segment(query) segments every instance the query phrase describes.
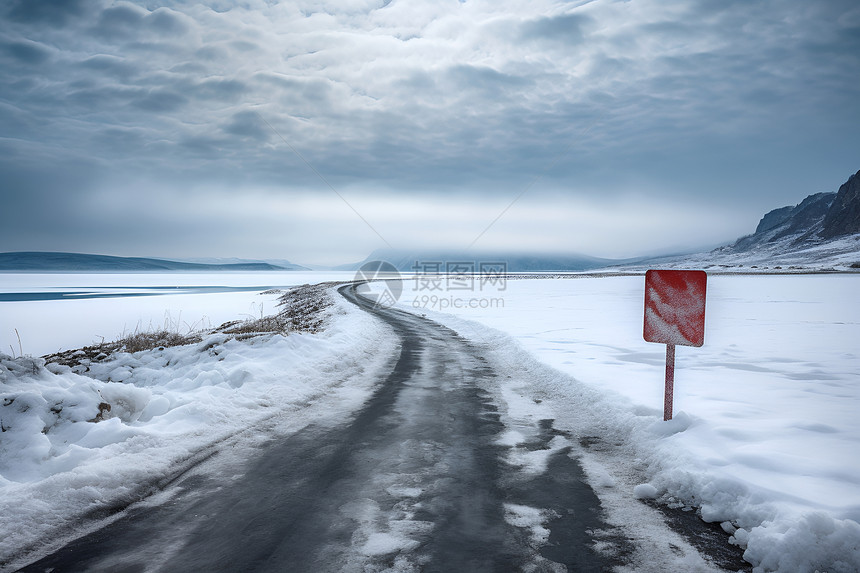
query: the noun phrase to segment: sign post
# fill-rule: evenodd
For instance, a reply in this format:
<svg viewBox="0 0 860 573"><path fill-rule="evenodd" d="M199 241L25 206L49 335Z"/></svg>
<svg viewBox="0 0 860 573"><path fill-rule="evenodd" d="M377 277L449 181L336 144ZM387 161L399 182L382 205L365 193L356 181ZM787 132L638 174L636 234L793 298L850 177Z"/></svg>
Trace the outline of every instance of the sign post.
<svg viewBox="0 0 860 573"><path fill-rule="evenodd" d="M702 347L704 340L704 324L707 277L705 271L648 270L645 279L645 302L643 336L647 342L666 344L666 359L664 409L664 420L672 420L675 359L675 345Z"/></svg>
<svg viewBox="0 0 860 573"><path fill-rule="evenodd" d="M675 344L667 344L666 349L665 391L664 392L664 421L672 419L673 409L674 372L675 362Z"/></svg>

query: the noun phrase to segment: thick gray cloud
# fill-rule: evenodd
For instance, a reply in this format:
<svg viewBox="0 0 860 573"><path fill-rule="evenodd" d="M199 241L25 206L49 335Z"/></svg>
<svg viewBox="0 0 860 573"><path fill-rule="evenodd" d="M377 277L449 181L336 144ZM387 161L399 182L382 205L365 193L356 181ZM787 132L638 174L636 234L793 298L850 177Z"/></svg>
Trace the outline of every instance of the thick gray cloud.
<svg viewBox="0 0 860 573"><path fill-rule="evenodd" d="M651 250L730 239L767 209L796 202L811 192L834 190L857 167L860 145L855 135L860 116L860 10L854 2L667 0L568 2L309 1L285 2L21 2L0 7L0 132L3 215L0 249L63 248L122 254L166 254L356 258L380 244L377 235L362 224L347 227L334 211L355 217L329 185L357 206L372 205L365 219L390 229L389 243L469 242L515 195L529 190L509 213L505 235L486 233L486 248L511 242L541 248L600 251L602 255L631 255L643 245ZM649 241L633 235L622 207L648 202L668 213L701 213L711 227L698 238L665 232L673 223L653 211ZM596 208L589 216L599 218L606 232L597 239L564 235L564 219L550 225L548 213ZM453 203L472 217L434 224L410 210L408 200L441 214ZM272 241L279 226L268 217L276 204L292 242ZM230 201L247 203L252 196L259 208L238 209L244 219L231 218ZM125 226L112 224L124 211L135 215ZM191 228L200 240L178 241ZM723 221L707 217L706 211L725 214Z"/></svg>
<svg viewBox="0 0 860 573"><path fill-rule="evenodd" d="M86 0L57 0L42 2L34 2L27 0L14 0L8 4L8 15L11 20L21 23L30 24L56 26L65 24L68 20L79 16L85 12Z"/></svg>

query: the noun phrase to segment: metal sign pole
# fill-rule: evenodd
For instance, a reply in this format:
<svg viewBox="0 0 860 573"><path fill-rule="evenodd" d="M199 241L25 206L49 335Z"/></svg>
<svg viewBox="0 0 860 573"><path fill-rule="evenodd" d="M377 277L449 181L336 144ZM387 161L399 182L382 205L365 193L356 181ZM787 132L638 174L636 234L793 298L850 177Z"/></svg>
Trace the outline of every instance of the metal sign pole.
<svg viewBox="0 0 860 573"><path fill-rule="evenodd" d="M674 380L675 358L675 344L667 344L666 351L665 391L664 398L664 421L672 420L673 412L673 392Z"/></svg>

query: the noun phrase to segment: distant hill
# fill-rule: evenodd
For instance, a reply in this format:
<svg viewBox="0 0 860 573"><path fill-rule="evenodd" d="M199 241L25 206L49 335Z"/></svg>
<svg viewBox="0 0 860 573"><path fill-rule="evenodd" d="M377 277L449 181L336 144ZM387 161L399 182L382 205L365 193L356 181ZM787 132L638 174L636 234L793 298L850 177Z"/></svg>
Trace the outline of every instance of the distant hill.
<svg viewBox="0 0 860 573"><path fill-rule="evenodd" d="M773 210L764 215L753 234L739 239L734 244L718 249L713 253L725 255L758 252L762 254L779 255L783 256L812 249L817 251L842 250L843 243L860 258L860 243L851 239L860 233L860 170L842 184L837 192L819 193L808 196L799 204Z"/></svg>
<svg viewBox="0 0 860 573"><path fill-rule="evenodd" d="M373 252L363 261L356 263L335 267L335 270L357 270L362 264L372 261L385 261L390 263L401 272L413 272L417 263L422 271L427 264L441 263L443 272L445 264L459 262L480 263L505 262L507 272L576 271L588 270L625 262L617 260L597 258L578 254L564 255L551 255L493 252L441 251L418 251L381 249Z"/></svg>
<svg viewBox="0 0 860 573"><path fill-rule="evenodd" d="M860 170L853 175L835 192L816 193L807 197L797 205L781 207L765 214L759 222L754 233L740 238L733 243L705 253L675 257L653 258L634 266L638 269L661 266L667 268L677 267L736 270L740 269L775 270L853 270L860 268Z"/></svg>
<svg viewBox="0 0 860 573"><path fill-rule="evenodd" d="M168 260L164 259L131 257L122 257L77 253L49 252L0 252L0 271L102 271L106 272L115 271L266 271L307 270L297 265L276 265L264 262L202 263Z"/></svg>
<svg viewBox="0 0 860 573"><path fill-rule="evenodd" d="M285 259L259 259L227 258L199 257L201 258L178 258L162 259L165 260L179 262L184 262L197 264L216 265L251 264L267 264L275 268L275 270L314 270L307 267L293 263Z"/></svg>
<svg viewBox="0 0 860 573"><path fill-rule="evenodd" d="M740 238L731 245L718 250L724 252L735 252L748 251L775 243L787 242L789 248L817 238L823 228L823 221L834 201L837 193L818 193L807 197L797 205L784 207L770 211L761 219L754 234Z"/></svg>

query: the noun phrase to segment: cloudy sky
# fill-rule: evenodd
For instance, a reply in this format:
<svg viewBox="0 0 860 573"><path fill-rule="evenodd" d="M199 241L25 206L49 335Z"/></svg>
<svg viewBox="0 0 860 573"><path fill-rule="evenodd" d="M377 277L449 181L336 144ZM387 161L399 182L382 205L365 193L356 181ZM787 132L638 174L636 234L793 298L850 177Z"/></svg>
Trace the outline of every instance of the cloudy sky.
<svg viewBox="0 0 860 573"><path fill-rule="evenodd" d="M612 258L714 245L751 232L765 210L797 202L813 192L833 191L860 167L860 5L854 0L596 0L592 1L418 0L119 2L101 0L6 0L0 9L0 250L61 250L137 256L283 258L306 263L334 264L359 260L375 248L389 247L576 252Z"/></svg>

